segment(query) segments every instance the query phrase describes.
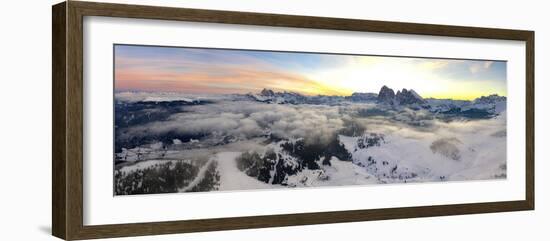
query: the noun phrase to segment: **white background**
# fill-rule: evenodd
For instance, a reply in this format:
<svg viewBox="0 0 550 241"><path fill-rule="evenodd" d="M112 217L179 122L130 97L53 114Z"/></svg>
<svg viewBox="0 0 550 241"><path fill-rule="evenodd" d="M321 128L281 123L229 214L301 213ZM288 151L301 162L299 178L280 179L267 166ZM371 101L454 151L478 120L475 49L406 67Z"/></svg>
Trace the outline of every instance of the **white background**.
<svg viewBox="0 0 550 241"><path fill-rule="evenodd" d="M84 22L84 183L84 225L116 224L128 222L132 223L243 216L366 209L463 203L525 200L525 145L509 145L506 156L508 171L506 180L411 184L403 185L360 185L289 190L265 190L179 194L123 196L114 197L111 189L105 187L113 187L112 171L113 141L113 102L112 98L113 86L113 43L126 43L171 46L191 46L233 48L239 49L288 50L312 52L323 52L434 57L442 57L508 60L507 65L507 125L513 127L508 129L507 139L519 143L525 143L525 42L477 40L458 38L335 31L200 23L179 23L164 21L93 17L87 17Z"/></svg>
<svg viewBox="0 0 550 241"><path fill-rule="evenodd" d="M308 226L159 236L155 240L329 240L341 239L352 240L402 239L413 240L476 240L480 239L495 240L548 240L547 224L550 220L549 177L546 170L550 170L547 158L548 150L545 135L550 134L547 125L549 114L544 104L550 101L550 97L543 92L550 87L546 80L550 78L550 70L544 67L550 65L549 49L550 43L550 30L545 22L550 21L544 1L518 1L511 3L500 1L398 1L388 0L369 3L361 1L302 1L282 0L269 2L265 1L178 1L161 1L169 4L187 7L280 13L387 20L526 29L536 30L536 95L537 108L536 125L537 129L536 150L536 211L383 221ZM0 50L2 62L0 72L3 86L0 92L2 107L0 126L2 161L0 177L2 188L2 195L0 203L0 240L56 240L50 236L51 202L51 75L50 6L56 1L32 1L12 1L3 5L0 23L2 31ZM127 240L151 240L153 237L127 238ZM146 2L137 0L132 3Z"/></svg>

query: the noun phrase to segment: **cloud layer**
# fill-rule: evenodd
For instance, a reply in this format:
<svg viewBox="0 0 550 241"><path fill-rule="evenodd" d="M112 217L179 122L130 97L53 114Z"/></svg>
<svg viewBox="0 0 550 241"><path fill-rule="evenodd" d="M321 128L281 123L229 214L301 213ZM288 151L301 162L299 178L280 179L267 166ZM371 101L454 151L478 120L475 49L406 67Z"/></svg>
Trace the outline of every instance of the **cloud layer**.
<svg viewBox="0 0 550 241"><path fill-rule="evenodd" d="M308 141L322 142L329 141L344 130L352 125L359 125L363 131L395 135L405 138L431 141L441 138L456 138L463 139L467 142L471 135L488 136L506 129L505 113L495 119L442 121L426 110L413 110L405 108L399 110L385 109L380 110L375 104L352 104L340 106L312 105L287 105L267 104L250 101L220 101L212 104L189 106L182 107L181 112L171 115L165 120L152 122L142 125L131 127L118 137L123 139L138 136L154 135L160 136L166 133L176 133L184 135L221 136L229 135L244 140L270 134L278 138L291 139L302 138ZM376 110L377 115L365 115L370 110Z"/></svg>

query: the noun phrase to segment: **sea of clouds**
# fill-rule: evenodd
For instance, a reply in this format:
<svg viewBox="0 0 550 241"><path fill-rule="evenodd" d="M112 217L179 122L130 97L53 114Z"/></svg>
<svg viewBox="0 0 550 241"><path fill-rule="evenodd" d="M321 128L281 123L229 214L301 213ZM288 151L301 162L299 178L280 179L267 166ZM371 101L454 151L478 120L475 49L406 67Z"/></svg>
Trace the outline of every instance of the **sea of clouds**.
<svg viewBox="0 0 550 241"><path fill-rule="evenodd" d="M420 172L425 169L430 169L429 180L440 176L450 180L492 179L499 175L505 177L506 159L506 111L493 118L483 119L444 118L424 109L394 108L386 107L371 103L344 103L340 105L311 105L271 104L247 100L232 100L228 98L219 98L207 104L180 106L180 110L165 119L127 128L116 139L120 139L151 135L160 136L167 133L177 133L183 135L197 135L204 136L202 143L210 137L231 136L237 141L221 146L200 146L201 152L214 154L219 151L236 151L241 152L259 148L266 145L266 137L270 136L275 139L300 139L314 143L327 143L341 135L350 135L347 129L354 128L361 131L357 135L368 133L384 134L386 141L381 147L370 149L367 154L382 160L386 160L405 169ZM353 154L360 158L364 153L357 152ZM185 150L189 153L194 150Z"/></svg>

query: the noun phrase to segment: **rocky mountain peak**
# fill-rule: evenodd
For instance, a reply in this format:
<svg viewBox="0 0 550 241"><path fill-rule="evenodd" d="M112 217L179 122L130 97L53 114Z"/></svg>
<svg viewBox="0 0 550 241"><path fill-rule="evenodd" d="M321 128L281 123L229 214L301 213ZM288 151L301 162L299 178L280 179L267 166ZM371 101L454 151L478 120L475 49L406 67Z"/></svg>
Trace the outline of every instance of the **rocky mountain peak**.
<svg viewBox="0 0 550 241"><path fill-rule="evenodd" d="M377 100L380 104L381 103L393 104L393 100L395 99L395 94L394 90L384 85L380 90L378 95Z"/></svg>
<svg viewBox="0 0 550 241"><path fill-rule="evenodd" d="M408 90L404 88L402 90L398 90L396 94L392 89L384 85L380 91L377 99L379 103L394 104L406 105L415 104L424 104L427 102L412 89Z"/></svg>
<svg viewBox="0 0 550 241"><path fill-rule="evenodd" d="M262 96L274 96L275 94L276 93L272 90L264 88L260 93Z"/></svg>
<svg viewBox="0 0 550 241"><path fill-rule="evenodd" d="M402 89L400 93L399 90L396 95L396 99L398 103L403 105L414 104L424 104L425 100L413 90Z"/></svg>

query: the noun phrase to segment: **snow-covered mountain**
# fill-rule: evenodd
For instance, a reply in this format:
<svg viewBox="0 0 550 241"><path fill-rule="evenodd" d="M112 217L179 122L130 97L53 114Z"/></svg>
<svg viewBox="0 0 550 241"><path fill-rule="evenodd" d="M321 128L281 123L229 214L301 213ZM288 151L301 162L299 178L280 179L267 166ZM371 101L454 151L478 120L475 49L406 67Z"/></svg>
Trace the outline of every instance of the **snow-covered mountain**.
<svg viewBox="0 0 550 241"><path fill-rule="evenodd" d="M351 101L354 102L374 102L377 100L378 96L378 94L372 93L365 93L353 92L351 96L347 96L346 99Z"/></svg>
<svg viewBox="0 0 550 241"><path fill-rule="evenodd" d="M480 98L475 99L471 105L466 108L473 109L482 109L487 110L495 114L496 114L500 113L506 110L506 97L497 95L498 94L493 94L493 95L478 97Z"/></svg>
<svg viewBox="0 0 550 241"><path fill-rule="evenodd" d="M383 86L378 93L354 93L350 96L330 96L324 95L312 96L308 96L293 92L278 92L268 89L264 89L258 94L248 93L246 97L255 101L272 104L294 104L337 105L345 104L346 102L359 103L374 103L391 108L398 109L402 108L425 109L435 113L451 115L462 115L473 118L480 117L488 117L498 115L506 109L506 97L496 95L484 96L478 98L472 101L463 100L441 99L437 99L431 98L425 99L412 89L403 89L396 92L387 86Z"/></svg>
<svg viewBox="0 0 550 241"><path fill-rule="evenodd" d="M471 101L461 100L423 98L412 89L401 90L396 93L386 85L377 93L355 93L349 96L308 96L297 93L276 91L265 89L255 94L191 95L172 93L115 93L115 151L114 155L116 194L128 194L249 189L417 182L480 180L506 178L506 97L495 95L481 97Z"/></svg>
<svg viewBox="0 0 550 241"><path fill-rule="evenodd" d="M340 104L344 102L375 102L378 95L374 93L354 93L350 96L323 95L309 96L304 95L294 92L289 92L285 91L281 92L276 92L272 90L268 89L264 89L258 94L253 93L249 93L244 95L253 100L265 103L276 104L305 104L328 105L335 105Z"/></svg>
<svg viewBox="0 0 550 241"><path fill-rule="evenodd" d="M349 96L329 96L325 95L311 96L307 96L294 92L278 92L268 89L263 89L259 94L250 93L246 95L252 99L260 102L280 104L322 104L348 101L353 102L375 102L383 104L396 105L414 105L416 104L421 105L426 104L426 101L412 89L409 90L405 89L400 90L395 93L394 90L386 86L383 86L378 94L374 93L364 93L356 92Z"/></svg>
<svg viewBox="0 0 550 241"><path fill-rule="evenodd" d="M442 99L428 99L426 100L429 106L429 110L434 113L442 114L447 115L457 115L466 117L479 118L492 117L504 113L506 109L506 97L495 94L487 96L483 96L473 100L473 101L458 100Z"/></svg>
<svg viewBox="0 0 550 241"><path fill-rule="evenodd" d="M302 104L306 103L307 97L298 93L285 91L283 92L275 92L269 89L264 89L258 94L250 93L246 95L252 99L260 102L278 104Z"/></svg>
<svg viewBox="0 0 550 241"><path fill-rule="evenodd" d="M237 164L238 169L248 176L262 183L278 186L303 187L312 186L335 186L347 183L367 184L382 183L397 183L460 180L466 175L472 175L472 169L477 169L483 176L475 178L502 178L506 176L505 161L498 159L477 159L477 153L484 150L480 150L478 144L466 143L457 138L436 138L427 143L417 140L399 137L395 135L388 136L378 133L366 132L359 136L352 136L338 135L333 143L325 146L317 146L309 144L302 139L283 140L267 145L263 152L245 152L238 155L234 160ZM488 145L501 148L500 142L493 142ZM502 137L492 136L497 140Z"/></svg>

